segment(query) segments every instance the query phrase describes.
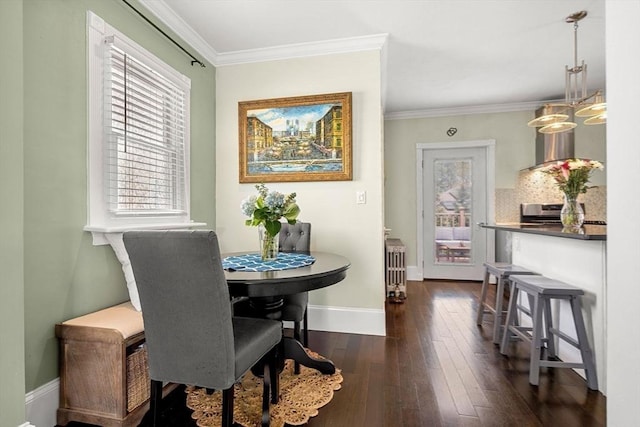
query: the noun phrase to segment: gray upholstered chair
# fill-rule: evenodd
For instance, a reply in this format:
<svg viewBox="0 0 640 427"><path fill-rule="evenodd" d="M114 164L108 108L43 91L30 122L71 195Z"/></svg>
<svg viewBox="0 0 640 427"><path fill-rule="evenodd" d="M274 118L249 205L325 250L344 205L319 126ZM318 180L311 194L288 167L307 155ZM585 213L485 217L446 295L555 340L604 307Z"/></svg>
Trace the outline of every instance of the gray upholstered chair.
<svg viewBox="0 0 640 427"><path fill-rule="evenodd" d="M302 343L306 348L308 345L308 317L307 313L308 297L308 292L283 296L282 321L292 321L294 324L294 338ZM304 252L308 253L310 251L311 223L298 222L293 225L287 223L283 223L279 235L279 250L283 252ZM301 341L301 323L304 322L303 338ZM296 362L295 368L295 372L299 374L299 366Z"/></svg>
<svg viewBox="0 0 640 427"><path fill-rule="evenodd" d="M305 348L308 344L307 306L308 302L308 291L296 294L284 296L282 312L282 320L294 322L294 338L302 342ZM282 252L303 252L307 253L310 251L311 223L297 222L294 226L287 223L283 223L279 236L279 250ZM304 322L304 327L303 340L300 339L302 322Z"/></svg>
<svg viewBox="0 0 640 427"><path fill-rule="evenodd" d="M212 231L200 230L196 231L138 231L124 233L124 242L131 262L141 301L151 381L151 414L155 427L158 417L158 407L162 398L162 382L169 382L222 390L223 398L222 426L231 426L233 421L233 392L235 383L264 357L264 380L262 425L269 425L269 399L271 382L271 401L277 402L277 379L275 357L275 349L282 337L281 322L263 319L233 317L216 234Z"/></svg>

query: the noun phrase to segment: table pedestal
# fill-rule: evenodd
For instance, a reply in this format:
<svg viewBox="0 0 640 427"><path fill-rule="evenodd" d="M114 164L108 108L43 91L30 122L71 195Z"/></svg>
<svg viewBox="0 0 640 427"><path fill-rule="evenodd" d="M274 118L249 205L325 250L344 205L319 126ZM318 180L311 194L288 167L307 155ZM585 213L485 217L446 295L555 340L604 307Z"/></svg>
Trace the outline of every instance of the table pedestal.
<svg viewBox="0 0 640 427"><path fill-rule="evenodd" d="M299 363L304 366L315 369L324 374L331 375L335 373L335 366L331 360L313 357L309 355L299 341L290 337L283 337L284 350L283 353L283 359L291 359Z"/></svg>
<svg viewBox="0 0 640 427"><path fill-rule="evenodd" d="M322 358L316 358L309 355L299 341L291 337L283 336L283 338L280 344L277 352L279 371L283 369L285 360L290 359L304 366L317 370L322 373L331 375L335 373L335 366L332 361ZM283 305L283 298L281 297L270 297L250 298L249 305L251 308L250 313L243 313L243 315L249 315L253 317L258 317L279 320L281 319L281 309ZM251 369L255 376L260 376L262 372L262 368L258 365Z"/></svg>

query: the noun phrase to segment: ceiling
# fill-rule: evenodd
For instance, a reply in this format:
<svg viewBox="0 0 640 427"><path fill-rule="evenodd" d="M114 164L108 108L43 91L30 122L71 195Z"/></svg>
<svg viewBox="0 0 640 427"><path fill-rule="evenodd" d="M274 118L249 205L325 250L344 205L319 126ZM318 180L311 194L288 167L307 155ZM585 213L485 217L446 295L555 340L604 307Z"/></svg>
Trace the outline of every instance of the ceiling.
<svg viewBox="0 0 640 427"><path fill-rule="evenodd" d="M529 108L543 101L564 98L564 68L574 64L574 25L564 22L567 16L583 9L589 13L579 24L577 60L588 64L588 89L604 89L605 79L605 0L390 0L141 0L142 4L197 50L197 54L219 67L228 64L384 47L383 83L385 116L403 117L436 115L448 112L470 110L505 111Z"/></svg>

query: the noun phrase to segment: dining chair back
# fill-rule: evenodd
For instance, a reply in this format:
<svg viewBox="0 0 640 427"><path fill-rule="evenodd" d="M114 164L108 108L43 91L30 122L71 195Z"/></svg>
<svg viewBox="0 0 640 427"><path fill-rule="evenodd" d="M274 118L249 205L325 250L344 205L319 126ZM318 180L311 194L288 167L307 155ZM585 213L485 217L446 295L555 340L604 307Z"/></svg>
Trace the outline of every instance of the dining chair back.
<svg viewBox="0 0 640 427"><path fill-rule="evenodd" d="M233 386L250 369L266 355L268 362L264 364L263 425L268 425L269 391L271 379L277 384L275 373L275 346L282 340L281 322L263 319L232 317L229 292L222 265L216 232L206 230L182 231L134 231L124 233L124 240L140 296L149 364L149 374L152 381L151 404L154 426L157 422L163 382L185 384L223 391L223 425L231 425L233 418ZM271 400L277 399L277 391Z"/></svg>
<svg viewBox="0 0 640 427"><path fill-rule="evenodd" d="M294 224L283 223L279 235L279 250L282 252L310 252L311 224L304 222L298 222Z"/></svg>
<svg viewBox="0 0 640 427"><path fill-rule="evenodd" d="M282 315L281 319L285 321L292 321L294 325L293 333L296 340L301 341L304 346L308 347L308 291L295 294L287 295L283 297ZM283 252L304 252L309 253L310 249L311 229L311 224L306 222L298 222L294 224L283 223L279 235L279 250ZM299 373L300 367L296 363L294 367L295 373ZM303 322L304 328L300 328Z"/></svg>

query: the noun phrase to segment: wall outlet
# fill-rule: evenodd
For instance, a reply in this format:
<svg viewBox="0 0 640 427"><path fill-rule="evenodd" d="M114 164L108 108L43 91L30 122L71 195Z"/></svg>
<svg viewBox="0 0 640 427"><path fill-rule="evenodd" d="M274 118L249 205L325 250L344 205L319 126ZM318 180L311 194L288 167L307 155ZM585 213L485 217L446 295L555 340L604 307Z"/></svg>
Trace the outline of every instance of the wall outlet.
<svg viewBox="0 0 640 427"><path fill-rule="evenodd" d="M359 204L366 204L366 191L357 191L356 194L356 203Z"/></svg>

